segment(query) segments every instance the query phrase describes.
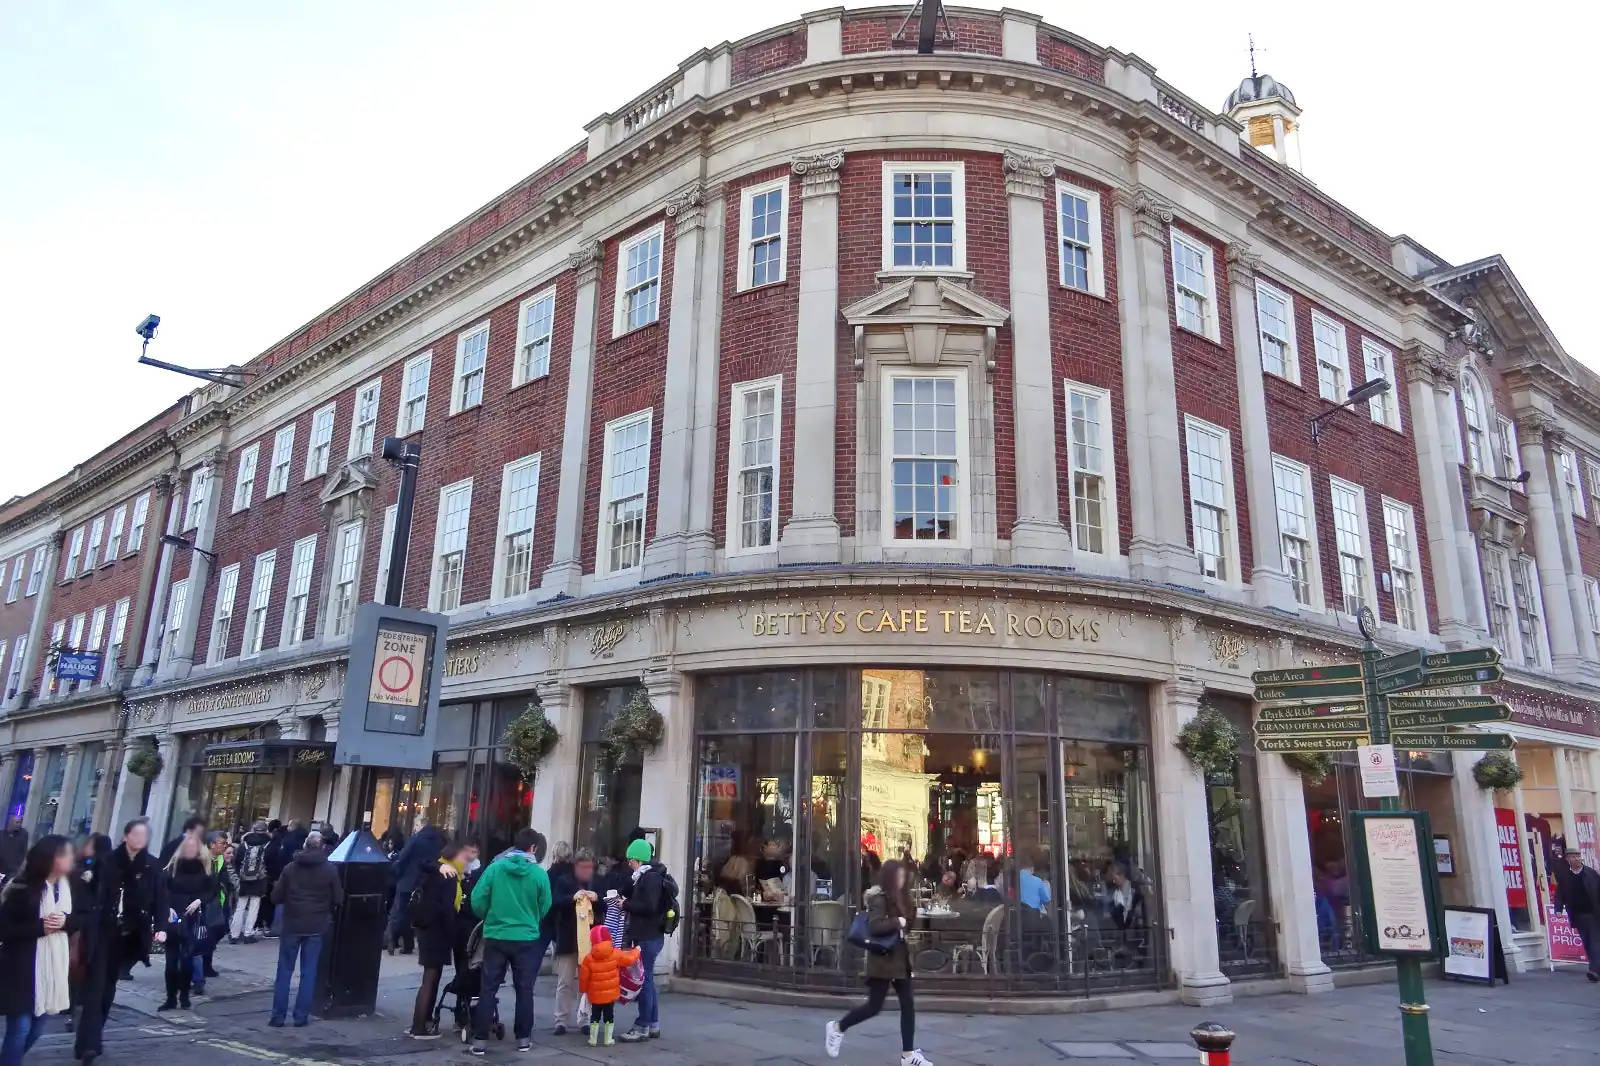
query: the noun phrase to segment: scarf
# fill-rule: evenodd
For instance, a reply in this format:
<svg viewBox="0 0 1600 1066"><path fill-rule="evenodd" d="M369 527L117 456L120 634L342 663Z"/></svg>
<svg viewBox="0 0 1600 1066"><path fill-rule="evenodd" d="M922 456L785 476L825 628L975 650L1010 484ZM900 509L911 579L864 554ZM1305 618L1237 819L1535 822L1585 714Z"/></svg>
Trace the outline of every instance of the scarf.
<svg viewBox="0 0 1600 1066"><path fill-rule="evenodd" d="M463 883L465 875L464 863L457 859L447 861L446 865L454 869L455 875L452 879L454 883L454 911L459 913L461 909L463 900Z"/></svg>
<svg viewBox="0 0 1600 1066"><path fill-rule="evenodd" d="M69 1009L71 1005L69 976L70 958L68 934L63 929L40 936L36 946L34 1012L36 1016L56 1014ZM54 884L46 883L41 894L39 912L41 920L53 914L70 915L72 911L71 891L62 892L62 882L58 881Z"/></svg>

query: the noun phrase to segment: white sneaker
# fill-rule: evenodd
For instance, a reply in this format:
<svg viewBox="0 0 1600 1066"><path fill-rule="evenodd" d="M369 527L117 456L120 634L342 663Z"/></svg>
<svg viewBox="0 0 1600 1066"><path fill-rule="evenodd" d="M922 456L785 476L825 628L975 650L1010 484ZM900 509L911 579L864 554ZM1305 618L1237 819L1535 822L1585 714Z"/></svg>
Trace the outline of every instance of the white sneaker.
<svg viewBox="0 0 1600 1066"><path fill-rule="evenodd" d="M827 1055L831 1058L838 1058L841 1049L844 1035L839 1028L837 1021L831 1020L825 1024L825 1047Z"/></svg>
<svg viewBox="0 0 1600 1066"><path fill-rule="evenodd" d="M923 1056L922 1052L918 1049L910 1052L903 1052L900 1061L902 1066L933 1066L930 1060Z"/></svg>

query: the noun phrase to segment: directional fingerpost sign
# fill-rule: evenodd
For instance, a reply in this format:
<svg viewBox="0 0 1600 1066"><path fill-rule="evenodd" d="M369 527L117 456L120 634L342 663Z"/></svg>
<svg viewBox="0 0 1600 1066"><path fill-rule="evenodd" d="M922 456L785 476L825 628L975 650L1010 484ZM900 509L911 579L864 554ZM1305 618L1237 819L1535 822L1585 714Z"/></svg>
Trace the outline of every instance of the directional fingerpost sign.
<svg viewBox="0 0 1600 1066"><path fill-rule="evenodd" d="M1359 746L1366 744L1369 739L1364 735L1350 736L1284 737L1258 737L1255 741L1256 750L1265 753L1308 753L1342 751L1354 751Z"/></svg>
<svg viewBox="0 0 1600 1066"><path fill-rule="evenodd" d="M1415 750L1506 750L1514 747L1514 740L1510 735L1472 732L1453 733L1433 732L1407 732L1396 738L1399 746Z"/></svg>
<svg viewBox="0 0 1600 1066"><path fill-rule="evenodd" d="M1500 660L1499 652L1493 648L1482 648L1427 655L1424 664L1429 671L1436 671L1499 665Z"/></svg>
<svg viewBox="0 0 1600 1066"><path fill-rule="evenodd" d="M1391 713L1428 710L1435 711L1446 711L1473 708L1491 708L1500 706L1498 699L1492 696L1471 695L1459 696L1408 696L1396 695L1388 698L1388 703Z"/></svg>
<svg viewBox="0 0 1600 1066"><path fill-rule="evenodd" d="M1371 728L1363 715L1342 715L1284 721L1257 721L1254 728L1257 735L1285 735L1310 736L1336 734L1366 734Z"/></svg>
<svg viewBox="0 0 1600 1066"><path fill-rule="evenodd" d="M1424 656L1420 648L1377 659L1374 665L1376 673L1380 676L1405 672L1422 667L1424 663Z"/></svg>
<svg viewBox="0 0 1600 1066"><path fill-rule="evenodd" d="M1498 665L1460 669L1424 670L1422 683L1429 687L1446 687L1478 684L1498 681L1503 678L1503 672Z"/></svg>
<svg viewBox="0 0 1600 1066"><path fill-rule="evenodd" d="M1273 686L1345 680L1360 680L1362 676L1362 667L1360 663L1349 663L1288 669L1260 670L1252 673L1252 683L1258 686Z"/></svg>
<svg viewBox="0 0 1600 1066"><path fill-rule="evenodd" d="M1471 707L1446 710L1429 710L1398 712L1390 710L1390 729L1398 731L1424 729L1446 726L1476 724L1510 720L1512 716L1511 708L1503 703L1485 707Z"/></svg>
<svg viewBox="0 0 1600 1066"><path fill-rule="evenodd" d="M1365 706L1359 703L1338 705L1323 703L1308 703L1265 707L1259 709L1256 716L1258 722L1282 721L1339 716L1364 718Z"/></svg>
<svg viewBox="0 0 1600 1066"><path fill-rule="evenodd" d="M1255 690L1255 699L1260 702L1360 700L1364 695L1364 683L1358 679L1347 681L1310 682L1288 685L1258 685Z"/></svg>

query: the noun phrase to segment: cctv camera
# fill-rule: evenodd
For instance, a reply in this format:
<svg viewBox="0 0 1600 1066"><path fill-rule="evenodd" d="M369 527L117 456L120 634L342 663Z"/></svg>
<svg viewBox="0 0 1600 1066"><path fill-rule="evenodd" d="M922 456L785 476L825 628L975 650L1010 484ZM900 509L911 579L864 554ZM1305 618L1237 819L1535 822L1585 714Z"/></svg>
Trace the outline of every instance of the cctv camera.
<svg viewBox="0 0 1600 1066"><path fill-rule="evenodd" d="M136 328L136 333L148 341L153 338L161 321L160 316L153 314L148 314Z"/></svg>

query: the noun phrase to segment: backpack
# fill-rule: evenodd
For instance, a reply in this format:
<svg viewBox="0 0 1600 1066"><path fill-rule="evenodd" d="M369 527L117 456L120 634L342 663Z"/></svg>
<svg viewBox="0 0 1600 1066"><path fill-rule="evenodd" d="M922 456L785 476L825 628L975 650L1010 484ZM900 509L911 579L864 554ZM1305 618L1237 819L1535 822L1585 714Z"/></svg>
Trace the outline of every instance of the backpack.
<svg viewBox="0 0 1600 1066"><path fill-rule="evenodd" d="M265 845L247 845L242 859L239 865L239 876L241 881L262 881L267 879L265 863Z"/></svg>
<svg viewBox="0 0 1600 1066"><path fill-rule="evenodd" d="M670 873L663 867L661 871L660 913L662 917L662 928L664 935L671 936L676 932L681 917L678 912L679 898L679 887Z"/></svg>

